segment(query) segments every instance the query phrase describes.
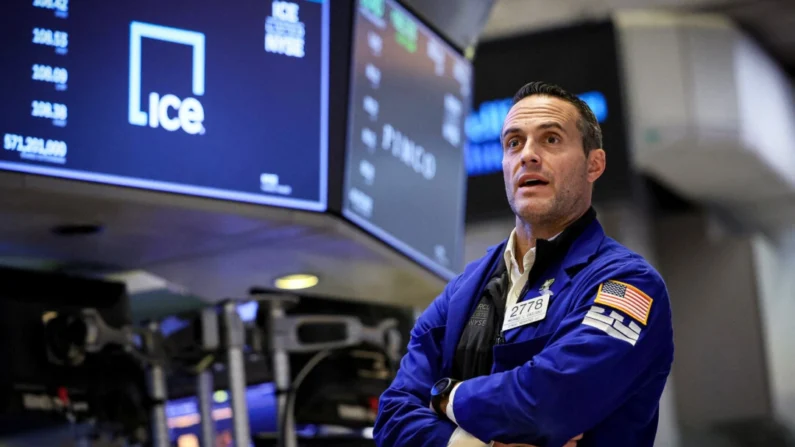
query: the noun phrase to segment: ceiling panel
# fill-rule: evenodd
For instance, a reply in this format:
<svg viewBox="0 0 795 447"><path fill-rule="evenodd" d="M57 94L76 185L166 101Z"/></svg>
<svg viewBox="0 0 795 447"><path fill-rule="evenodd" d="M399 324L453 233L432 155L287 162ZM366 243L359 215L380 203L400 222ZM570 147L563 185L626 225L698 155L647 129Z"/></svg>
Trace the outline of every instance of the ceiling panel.
<svg viewBox="0 0 795 447"><path fill-rule="evenodd" d="M677 9L712 8L729 4L741 4L751 2L755 0L497 0L480 39L487 40L518 33L537 31L541 29L558 26L563 26L582 21L604 18L616 10L631 9Z"/></svg>
<svg viewBox="0 0 795 447"><path fill-rule="evenodd" d="M515 34L533 32L552 27L565 26L584 21L603 18L616 10L639 9L657 9L683 11L720 13L728 15L771 52L791 74L795 74L795 1L789 0L498 0L492 10L489 19L481 36L481 40L490 40Z"/></svg>

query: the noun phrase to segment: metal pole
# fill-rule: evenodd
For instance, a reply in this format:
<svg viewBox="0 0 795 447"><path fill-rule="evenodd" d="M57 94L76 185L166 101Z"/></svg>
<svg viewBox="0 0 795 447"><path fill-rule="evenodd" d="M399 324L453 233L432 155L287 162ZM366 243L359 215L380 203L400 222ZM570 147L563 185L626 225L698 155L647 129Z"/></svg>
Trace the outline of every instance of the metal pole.
<svg viewBox="0 0 795 447"><path fill-rule="evenodd" d="M297 447L297 437L292 413L288 405L289 391L291 386L291 378L289 358L288 353L279 341L280 334L276 333L273 329L270 335L272 348L274 375L274 378L278 395L277 403L278 407L278 420L284 422L278 429L280 430L279 435L280 443L279 447ZM285 316L284 303L276 299L268 302L270 302L270 327L275 328L274 322Z"/></svg>
<svg viewBox="0 0 795 447"><path fill-rule="evenodd" d="M215 422L212 416L212 395L214 388L212 370L204 370L197 377L197 393L199 402L201 421L201 447L214 447L216 438L215 429Z"/></svg>
<svg viewBox="0 0 795 447"><path fill-rule="evenodd" d="M227 343L227 363L233 422L234 447L249 447L251 441L246 398L246 381L244 355L243 351L245 335L243 324L237 312L237 305L233 302L226 302L223 306L223 315L227 334L226 339Z"/></svg>
<svg viewBox="0 0 795 447"><path fill-rule="evenodd" d="M167 395L167 390L165 369L160 360L154 360L149 369L149 387L150 396L154 403L152 407L152 429L153 447L170 447L170 443L165 406ZM157 322L153 322L148 325L149 334L147 334L147 349L148 353L152 353L158 350L155 339L159 331L159 326Z"/></svg>
<svg viewBox="0 0 795 447"><path fill-rule="evenodd" d="M214 385L213 374L211 369L212 365L208 365L205 370L201 371L197 377L197 392L199 403L202 428L201 429L201 447L215 447L216 443L215 425L215 421L212 415L212 397L214 389ZM219 326L219 317L216 309L212 307L202 309L200 318L201 322L201 347L204 352L217 354L221 344Z"/></svg>

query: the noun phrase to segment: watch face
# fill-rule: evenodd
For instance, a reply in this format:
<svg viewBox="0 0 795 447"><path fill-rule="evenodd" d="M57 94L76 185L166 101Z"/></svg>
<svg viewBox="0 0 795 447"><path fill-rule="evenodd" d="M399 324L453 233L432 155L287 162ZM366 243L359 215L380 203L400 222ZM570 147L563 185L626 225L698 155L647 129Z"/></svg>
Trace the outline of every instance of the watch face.
<svg viewBox="0 0 795 447"><path fill-rule="evenodd" d="M445 391L452 379L446 378L440 380L435 383L431 390L431 394L435 396L440 394Z"/></svg>

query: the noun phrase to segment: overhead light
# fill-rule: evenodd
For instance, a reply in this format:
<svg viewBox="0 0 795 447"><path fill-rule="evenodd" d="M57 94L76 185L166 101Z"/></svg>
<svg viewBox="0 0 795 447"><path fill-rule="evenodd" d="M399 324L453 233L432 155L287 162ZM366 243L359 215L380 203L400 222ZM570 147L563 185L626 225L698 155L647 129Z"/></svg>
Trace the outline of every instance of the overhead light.
<svg viewBox="0 0 795 447"><path fill-rule="evenodd" d="M277 278L274 282L275 287L285 290L296 290L310 288L318 284L319 280L317 276L309 274L291 274L293 275L288 275Z"/></svg>

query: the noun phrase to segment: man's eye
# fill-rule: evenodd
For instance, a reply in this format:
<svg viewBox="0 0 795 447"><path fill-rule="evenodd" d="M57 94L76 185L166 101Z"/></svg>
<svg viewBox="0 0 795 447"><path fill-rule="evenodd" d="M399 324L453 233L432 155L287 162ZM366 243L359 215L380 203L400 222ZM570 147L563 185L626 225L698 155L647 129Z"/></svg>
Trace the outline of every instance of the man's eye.
<svg viewBox="0 0 795 447"><path fill-rule="evenodd" d="M551 135L547 137L546 140L548 144L556 144L560 142L561 141L559 137L555 135Z"/></svg>
<svg viewBox="0 0 795 447"><path fill-rule="evenodd" d="M510 148L517 148L515 147L519 146L519 140L516 138L510 139L507 146Z"/></svg>

